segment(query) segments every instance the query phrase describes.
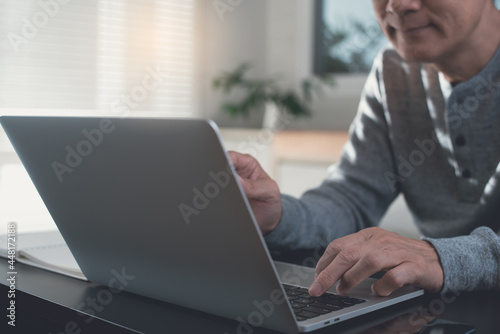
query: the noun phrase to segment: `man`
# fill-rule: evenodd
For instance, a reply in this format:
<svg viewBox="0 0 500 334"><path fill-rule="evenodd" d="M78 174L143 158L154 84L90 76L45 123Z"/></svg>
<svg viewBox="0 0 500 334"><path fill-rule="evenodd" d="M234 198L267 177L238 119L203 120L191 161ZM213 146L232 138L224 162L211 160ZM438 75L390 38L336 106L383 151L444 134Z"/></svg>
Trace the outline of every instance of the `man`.
<svg viewBox="0 0 500 334"><path fill-rule="evenodd" d="M326 236L331 242L317 265L315 281L308 290L312 296L318 296L340 279L337 292L345 293L372 274L385 269L386 274L371 287L377 295L386 296L407 283L434 292L456 290L500 289L500 281L500 183L500 14L491 0L372 0L380 27L395 48L383 50L375 62L364 89L357 115L350 129L350 141L346 144L340 163L330 169L328 177L321 186L308 192L300 199L280 194L279 189L253 158L233 152L231 157L261 229L270 247L293 248L315 248L318 236ZM425 239L412 240L375 227L390 204L401 191Z"/></svg>

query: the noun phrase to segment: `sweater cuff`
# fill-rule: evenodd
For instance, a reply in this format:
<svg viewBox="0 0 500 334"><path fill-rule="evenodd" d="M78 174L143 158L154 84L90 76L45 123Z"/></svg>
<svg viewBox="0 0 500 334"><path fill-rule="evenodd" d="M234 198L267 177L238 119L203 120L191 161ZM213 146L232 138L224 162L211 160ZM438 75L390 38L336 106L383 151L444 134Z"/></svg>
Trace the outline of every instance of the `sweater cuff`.
<svg viewBox="0 0 500 334"><path fill-rule="evenodd" d="M478 227L469 235L450 238L435 239L433 238L421 238L432 244L439 255L444 274L444 282L441 293L451 292L496 289L500 288L499 278L500 260L500 242L499 238L490 228L484 227Z"/></svg>
<svg viewBox="0 0 500 334"><path fill-rule="evenodd" d="M292 225L292 222L295 222L294 217L293 208L297 205L293 203L297 201L297 199L291 196L282 194L281 196L282 204L282 215L280 221L275 229L266 235L265 234L264 238L269 248L274 249L291 249L290 239L294 239L292 235L295 230Z"/></svg>

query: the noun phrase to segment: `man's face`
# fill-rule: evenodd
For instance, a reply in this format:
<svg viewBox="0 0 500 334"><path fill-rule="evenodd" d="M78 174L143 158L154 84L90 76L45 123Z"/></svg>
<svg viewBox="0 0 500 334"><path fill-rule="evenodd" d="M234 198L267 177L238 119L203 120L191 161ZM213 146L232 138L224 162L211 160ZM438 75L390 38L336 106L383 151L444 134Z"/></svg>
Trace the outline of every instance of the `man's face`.
<svg viewBox="0 0 500 334"><path fill-rule="evenodd" d="M436 62L453 56L465 48L469 48L481 40L487 41L487 36L478 36L477 30L481 16L493 8L492 0L372 0L376 15L381 29L394 46L396 50L404 59L409 61Z"/></svg>

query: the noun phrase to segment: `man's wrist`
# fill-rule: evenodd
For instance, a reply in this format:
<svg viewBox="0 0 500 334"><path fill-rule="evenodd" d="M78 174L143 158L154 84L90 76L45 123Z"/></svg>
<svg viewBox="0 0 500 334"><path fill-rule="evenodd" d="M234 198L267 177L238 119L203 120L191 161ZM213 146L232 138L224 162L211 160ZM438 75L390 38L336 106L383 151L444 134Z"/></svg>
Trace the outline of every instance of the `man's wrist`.
<svg viewBox="0 0 500 334"><path fill-rule="evenodd" d="M485 227L479 227L472 232L471 235L448 238L437 239L429 238L423 238L434 246L439 256L443 270L444 278L444 283L440 293L462 291L470 291L482 289L491 289L497 282L497 272L500 268L495 253L495 249L498 236L489 228Z"/></svg>

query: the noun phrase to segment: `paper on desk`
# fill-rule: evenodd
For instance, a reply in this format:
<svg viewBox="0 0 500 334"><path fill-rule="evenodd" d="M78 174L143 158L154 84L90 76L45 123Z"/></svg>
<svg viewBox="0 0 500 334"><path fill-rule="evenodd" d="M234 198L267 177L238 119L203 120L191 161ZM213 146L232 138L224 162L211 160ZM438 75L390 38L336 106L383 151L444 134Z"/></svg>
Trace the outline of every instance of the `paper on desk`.
<svg viewBox="0 0 500 334"><path fill-rule="evenodd" d="M87 280L83 274L60 233L56 231L28 233L22 233L17 235L15 241L17 249L16 261L43 269L83 280ZM7 235L0 235L0 257L7 257Z"/></svg>

